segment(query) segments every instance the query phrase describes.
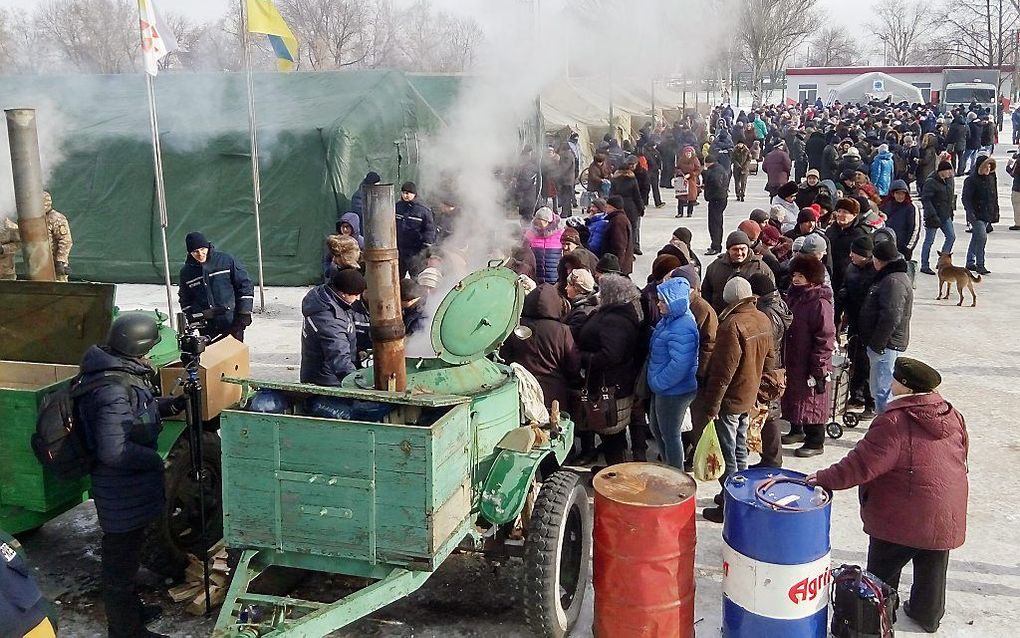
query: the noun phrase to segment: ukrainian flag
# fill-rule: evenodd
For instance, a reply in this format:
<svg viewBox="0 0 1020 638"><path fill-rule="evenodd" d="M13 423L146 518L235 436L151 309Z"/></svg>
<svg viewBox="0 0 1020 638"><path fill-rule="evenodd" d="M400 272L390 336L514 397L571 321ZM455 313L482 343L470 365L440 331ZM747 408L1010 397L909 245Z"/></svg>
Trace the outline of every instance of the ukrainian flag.
<svg viewBox="0 0 1020 638"><path fill-rule="evenodd" d="M249 32L267 35L278 61L278 68L282 71L288 71L293 69L298 59L298 41L271 0L246 0Z"/></svg>

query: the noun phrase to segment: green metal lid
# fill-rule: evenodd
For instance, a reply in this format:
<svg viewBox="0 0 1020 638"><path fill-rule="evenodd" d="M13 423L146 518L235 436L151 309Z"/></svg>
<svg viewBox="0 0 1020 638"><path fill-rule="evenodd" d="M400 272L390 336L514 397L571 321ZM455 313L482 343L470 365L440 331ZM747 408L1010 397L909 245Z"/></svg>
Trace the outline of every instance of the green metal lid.
<svg viewBox="0 0 1020 638"><path fill-rule="evenodd" d="M483 357L498 348L518 324L523 304L524 294L517 280L517 274L507 268L491 267L470 274L458 283L446 296L437 310L432 322L431 341L437 356L446 363L461 364Z"/></svg>

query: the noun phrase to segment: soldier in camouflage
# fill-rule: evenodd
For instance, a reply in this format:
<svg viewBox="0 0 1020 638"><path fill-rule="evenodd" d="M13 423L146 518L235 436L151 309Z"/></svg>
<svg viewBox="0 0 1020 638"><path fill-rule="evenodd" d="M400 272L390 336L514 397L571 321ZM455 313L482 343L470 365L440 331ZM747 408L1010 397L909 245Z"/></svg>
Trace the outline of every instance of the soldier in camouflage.
<svg viewBox="0 0 1020 638"><path fill-rule="evenodd" d="M18 224L8 218L4 218L0 224L0 280L12 280L16 278L14 258L20 249L20 236Z"/></svg>
<svg viewBox="0 0 1020 638"><path fill-rule="evenodd" d="M49 192L43 192L43 204L48 232L50 237L55 270L57 281L67 282L70 273L69 262L69 256L73 243L67 218L61 213L52 208L52 198Z"/></svg>

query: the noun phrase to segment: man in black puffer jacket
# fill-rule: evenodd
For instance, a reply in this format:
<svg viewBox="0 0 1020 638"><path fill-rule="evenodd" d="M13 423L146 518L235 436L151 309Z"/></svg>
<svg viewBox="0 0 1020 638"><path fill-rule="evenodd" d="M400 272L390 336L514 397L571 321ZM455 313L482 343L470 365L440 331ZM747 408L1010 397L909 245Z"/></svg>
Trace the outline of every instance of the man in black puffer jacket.
<svg viewBox="0 0 1020 638"><path fill-rule="evenodd" d="M710 154L706 159L705 169L702 175L705 199L708 204L708 223L711 241L711 250L718 253L721 249L724 220L723 216L727 205L729 180L729 171L720 164L715 156Z"/></svg>
<svg viewBox="0 0 1020 638"><path fill-rule="evenodd" d="M405 182L401 187L400 199L395 206L397 241L400 274L401 278L407 274L415 278L424 268L424 252L436 242L436 227L432 211L417 199L417 186L412 182ZM535 212L533 207L529 212L529 217Z"/></svg>
<svg viewBox="0 0 1020 638"><path fill-rule="evenodd" d="M186 400L182 397L156 399L150 379L155 372L144 357L159 340L158 324L146 313L124 313L113 323L106 344L93 346L85 353L80 367L83 384L108 378L109 382L82 396L75 403L76 412L82 420L88 443L96 458L91 474L91 488L102 532L102 584L110 638L154 638L162 635L147 631L144 625L159 616L159 607L143 606L135 590L135 577L139 568L146 528L163 514L165 506L163 460L156 448L162 426L161 417L181 412Z"/></svg>
<svg viewBox="0 0 1020 638"><path fill-rule="evenodd" d="M242 342L245 328L250 325L254 299L254 285L247 272L238 260L227 253L215 250L201 232L191 232L186 237L188 257L179 274L179 301L182 312L193 316L211 308L222 307L225 312L208 320L202 330L203 335L215 338L229 333Z"/></svg>
<svg viewBox="0 0 1020 638"><path fill-rule="evenodd" d="M869 384L874 397L877 413L883 412L890 397L893 367L897 357L909 346L909 327L912 311L913 292L906 262L898 252L894 242L880 242L873 248L873 263L877 273L865 299L858 318L862 342L866 345L870 368Z"/></svg>

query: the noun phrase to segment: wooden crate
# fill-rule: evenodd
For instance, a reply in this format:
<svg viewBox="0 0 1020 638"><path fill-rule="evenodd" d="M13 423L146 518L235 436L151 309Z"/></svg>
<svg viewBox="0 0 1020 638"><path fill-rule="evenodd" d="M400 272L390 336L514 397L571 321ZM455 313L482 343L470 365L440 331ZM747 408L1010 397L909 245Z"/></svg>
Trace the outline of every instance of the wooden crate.
<svg viewBox="0 0 1020 638"><path fill-rule="evenodd" d="M18 507L37 512L47 512L75 500L80 502L83 491L87 488L87 480L71 481L59 480L43 468L35 457L30 442L35 429L39 405L43 397L66 384L78 371L78 366L10 361L0 361L0 422L3 434L0 438L0 507Z"/></svg>
<svg viewBox="0 0 1020 638"><path fill-rule="evenodd" d="M443 413L430 427L385 423L369 423L287 415L259 414L229 410L223 412L221 421L223 477L224 535L227 547L273 549L423 569L436 569L452 548L450 540L471 516L471 482L469 404L429 408Z"/></svg>

